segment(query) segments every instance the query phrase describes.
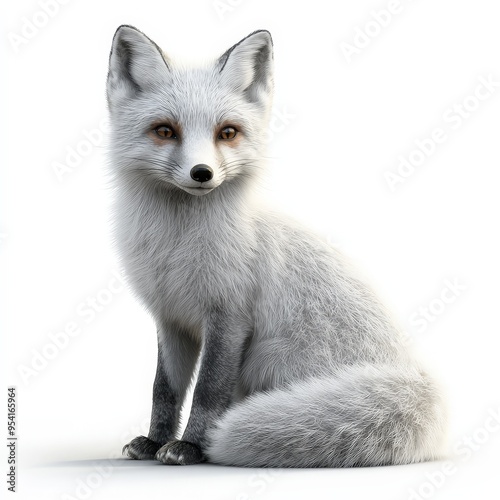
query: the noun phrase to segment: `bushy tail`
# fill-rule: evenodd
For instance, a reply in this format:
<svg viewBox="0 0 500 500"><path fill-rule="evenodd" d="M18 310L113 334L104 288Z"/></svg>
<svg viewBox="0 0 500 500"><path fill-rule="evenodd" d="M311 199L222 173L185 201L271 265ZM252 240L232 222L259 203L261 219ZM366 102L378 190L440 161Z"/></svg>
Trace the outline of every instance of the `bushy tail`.
<svg viewBox="0 0 500 500"><path fill-rule="evenodd" d="M209 433L208 457L211 462L229 465L255 467L345 467L411 463L439 458L445 435L445 411L439 392L427 375L418 369L382 366L354 366L343 369L333 376L294 383L288 387L254 394L229 410Z"/></svg>

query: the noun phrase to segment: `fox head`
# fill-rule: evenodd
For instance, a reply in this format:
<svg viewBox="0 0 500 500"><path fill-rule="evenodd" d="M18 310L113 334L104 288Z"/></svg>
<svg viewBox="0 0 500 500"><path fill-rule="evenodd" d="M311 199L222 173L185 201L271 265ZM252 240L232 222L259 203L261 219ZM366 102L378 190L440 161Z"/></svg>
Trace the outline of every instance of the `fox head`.
<svg viewBox="0 0 500 500"><path fill-rule="evenodd" d="M107 84L107 95L111 124L111 148L114 166L122 174L133 178L138 176L163 185L169 189L180 190L195 196L206 195L224 183L234 183L257 174L265 143L273 92L273 55L271 34L263 30L254 32L233 46L213 62L203 67L189 68L176 65L154 42L134 27L124 25L118 28L112 43Z"/></svg>

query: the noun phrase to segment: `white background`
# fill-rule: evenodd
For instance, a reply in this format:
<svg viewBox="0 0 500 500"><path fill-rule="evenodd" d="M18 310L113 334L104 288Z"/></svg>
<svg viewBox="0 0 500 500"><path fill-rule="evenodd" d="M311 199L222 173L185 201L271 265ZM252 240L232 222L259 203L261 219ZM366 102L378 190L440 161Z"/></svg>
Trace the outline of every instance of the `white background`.
<svg viewBox="0 0 500 500"><path fill-rule="evenodd" d="M184 498L256 499L277 498L336 498L425 499L488 498L498 493L498 427L489 415L499 413L498 312L498 257L500 86L494 87L481 102L473 97L481 78L500 83L500 10L496 0L402 0L390 19L374 21L374 14L396 4L382 0L284 2L256 0L128 1L70 0L44 19L41 1L3 2L1 47L4 64L0 252L2 256L2 350L6 371L3 387L18 386L18 498L169 498L178 493ZM274 37L276 69L275 119L269 151L271 173L265 192L286 211L307 222L353 258L399 318L412 343L423 353L448 391L450 403L450 461L370 469L265 471L210 466L170 467L141 462L111 460L131 437L147 432L156 357L155 326L128 289L117 291L117 261L110 234L110 190L104 170L106 145L97 128L106 115L105 86L109 49L114 31L122 23L136 25L175 58L193 60L213 58L255 29L268 28ZM436 128L442 128L447 138L392 191L384 175L397 170L400 155L408 158L419 140L429 139ZM86 153L68 172L56 174L72 149ZM58 349L54 342L71 323L79 329ZM432 321L415 322L420 308L432 306ZM461 290L446 293L449 304L439 298L448 281L458 283ZM464 103L469 108L467 119L451 119ZM349 61L341 44L359 44ZM106 302L91 316L88 300Z"/></svg>

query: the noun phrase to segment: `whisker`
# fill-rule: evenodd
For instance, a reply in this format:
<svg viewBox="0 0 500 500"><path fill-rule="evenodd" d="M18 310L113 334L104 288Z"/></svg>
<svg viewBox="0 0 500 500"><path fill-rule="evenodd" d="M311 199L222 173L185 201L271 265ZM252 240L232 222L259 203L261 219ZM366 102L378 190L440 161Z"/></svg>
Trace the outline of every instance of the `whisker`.
<svg viewBox="0 0 500 500"><path fill-rule="evenodd" d="M155 171L166 173L169 169L179 173L182 170L179 164L175 162L168 160L150 159L146 158L130 157L126 157L126 158L140 162L147 165L148 169L153 170L157 170Z"/></svg>

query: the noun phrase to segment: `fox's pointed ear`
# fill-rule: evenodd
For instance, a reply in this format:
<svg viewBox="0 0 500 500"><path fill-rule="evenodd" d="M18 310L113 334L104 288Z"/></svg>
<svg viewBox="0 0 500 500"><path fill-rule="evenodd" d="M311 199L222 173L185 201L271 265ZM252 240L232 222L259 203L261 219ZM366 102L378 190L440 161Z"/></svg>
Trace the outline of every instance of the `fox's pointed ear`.
<svg viewBox="0 0 500 500"><path fill-rule="evenodd" d="M273 87L273 44L271 34L265 30L260 30L252 33L225 52L217 61L217 67L224 81L228 83L233 89L243 91L252 102L257 102L272 95Z"/></svg>
<svg viewBox="0 0 500 500"><path fill-rule="evenodd" d="M109 69L107 81L107 95L110 106L116 100L126 96L130 97L144 90L154 87L164 81L169 69L168 63L160 48L144 34L132 26L122 25L117 30L114 36L109 61Z"/></svg>

